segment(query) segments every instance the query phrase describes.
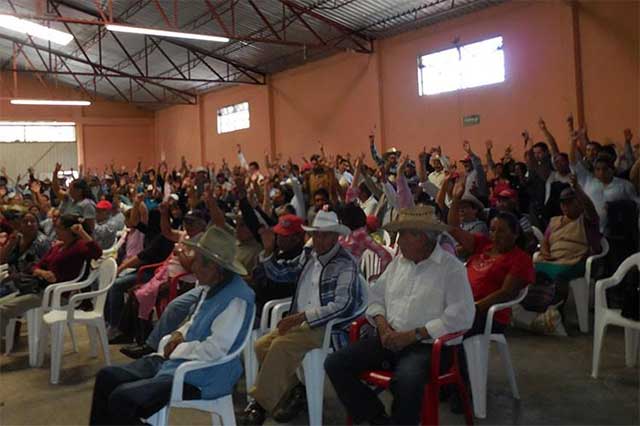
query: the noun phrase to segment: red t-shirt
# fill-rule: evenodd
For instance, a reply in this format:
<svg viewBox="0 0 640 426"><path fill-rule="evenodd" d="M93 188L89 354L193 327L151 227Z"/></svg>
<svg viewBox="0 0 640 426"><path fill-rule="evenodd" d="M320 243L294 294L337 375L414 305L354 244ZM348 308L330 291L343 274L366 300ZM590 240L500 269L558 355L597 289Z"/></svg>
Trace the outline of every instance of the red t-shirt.
<svg viewBox="0 0 640 426"><path fill-rule="evenodd" d="M475 248L474 253L469 259L467 263L468 276L472 289L474 300L478 301L499 290L502 286L507 275L512 275L521 279L528 285L535 282L535 272L531 258L529 254L517 247L507 253L494 257L485 254L492 248L493 244L489 238L480 234L474 234L475 240ZM508 324L510 320L511 309L503 309L495 313L494 320L502 324Z"/></svg>
<svg viewBox="0 0 640 426"><path fill-rule="evenodd" d="M78 239L66 249L61 245L53 246L34 268L46 270L53 272L57 278L56 282L63 282L75 279L79 274L84 263L88 261L98 259L102 255L102 251L95 241L87 241Z"/></svg>

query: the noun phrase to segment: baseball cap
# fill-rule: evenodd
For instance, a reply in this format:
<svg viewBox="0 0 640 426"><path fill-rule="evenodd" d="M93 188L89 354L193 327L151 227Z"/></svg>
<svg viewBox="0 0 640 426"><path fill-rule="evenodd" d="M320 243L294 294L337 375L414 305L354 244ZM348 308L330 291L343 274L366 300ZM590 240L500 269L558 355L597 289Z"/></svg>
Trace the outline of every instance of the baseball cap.
<svg viewBox="0 0 640 426"><path fill-rule="evenodd" d="M280 216L278 224L273 227L273 232L279 235L286 236L304 232L302 226L303 222L302 218L292 214L288 214L286 215Z"/></svg>
<svg viewBox="0 0 640 426"><path fill-rule="evenodd" d="M113 208L112 203L106 200L101 200L96 204L96 208L99 209L106 210L110 210Z"/></svg>
<svg viewBox="0 0 640 426"><path fill-rule="evenodd" d="M498 197L502 198L506 198L510 199L517 198L518 194L517 191L514 190L510 188L508 188L503 190L498 193Z"/></svg>

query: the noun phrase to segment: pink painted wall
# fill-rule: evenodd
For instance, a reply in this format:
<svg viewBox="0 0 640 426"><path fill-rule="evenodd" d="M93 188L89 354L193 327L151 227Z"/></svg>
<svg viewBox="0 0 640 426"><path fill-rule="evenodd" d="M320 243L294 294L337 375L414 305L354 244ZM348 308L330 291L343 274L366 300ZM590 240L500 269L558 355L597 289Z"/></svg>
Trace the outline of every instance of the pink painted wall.
<svg viewBox="0 0 640 426"><path fill-rule="evenodd" d="M311 154L318 152L318 140L323 143L328 152L345 152L351 149L353 154L367 149L369 132L379 121L379 103L377 85L377 57L353 53L338 55L275 75L272 81L273 89L273 108L276 148L285 156L292 156L297 160L304 154L308 159Z"/></svg>
<svg viewBox="0 0 640 426"><path fill-rule="evenodd" d="M167 160L169 167L177 166L179 168L181 156L185 156L188 162L194 164L201 164L202 160L201 145L200 141L201 135L199 109L199 105L179 105L159 111L158 111L155 117L155 138L157 146L158 160Z"/></svg>
<svg viewBox="0 0 640 426"><path fill-rule="evenodd" d="M235 163L235 144L241 143L249 159L261 160L272 145L284 158L306 156L318 150L317 140L322 141L328 151L356 153L367 149L367 136L372 126L377 125L378 140L386 148L395 146L414 155L425 146L441 145L454 159L462 156L461 142L465 139L472 141L475 152L484 153L484 140L494 139L496 157L511 143L518 157L522 152L521 131L526 128L537 141L543 139L536 120L542 115L564 149L568 147L565 117L577 110L574 67L572 22L570 8L566 2L521 1L504 4L379 42L373 55L344 53L271 76L268 86L237 86L204 94L198 108L164 110L156 114L158 138L165 138L167 160L184 152L196 156L197 144L194 140L194 128L200 123L200 146L206 160L219 163L223 157ZM638 40L638 2L608 1L604 2L584 2L581 15L585 109L590 135L601 140L619 141L623 127L631 127L640 135ZM452 40L458 37L463 44L497 35L503 35L506 61L506 81L500 84L433 96L419 96L416 63L419 55L452 47ZM218 108L243 101L250 101L252 128L222 135L216 133L216 112ZM462 117L470 114L480 114L480 125L463 127Z"/></svg>
<svg viewBox="0 0 640 426"><path fill-rule="evenodd" d="M541 137L536 124L539 116L546 117L548 126L560 136L566 127L563 123L567 114L575 110L570 9L561 2L514 2L506 5L487 9L467 16L383 41L380 48L383 87L382 92L385 122L384 131L385 144L414 152L440 144L453 158L462 158L461 141L469 139L476 153L485 153L484 140L492 138L498 155L509 144L513 144L517 156L522 150L521 133L526 127L536 139ZM417 58L421 55L453 47L452 41L457 38L465 44L499 35L503 36L506 74L505 83L428 96L418 96ZM463 116L480 114L480 124L463 128Z"/></svg>

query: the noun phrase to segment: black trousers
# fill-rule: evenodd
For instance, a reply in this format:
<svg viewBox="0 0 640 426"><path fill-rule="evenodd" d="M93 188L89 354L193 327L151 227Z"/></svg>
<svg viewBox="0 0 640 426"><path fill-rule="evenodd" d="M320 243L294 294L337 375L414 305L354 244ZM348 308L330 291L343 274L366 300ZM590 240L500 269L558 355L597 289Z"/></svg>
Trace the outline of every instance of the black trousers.
<svg viewBox="0 0 640 426"><path fill-rule="evenodd" d="M90 425L139 425L144 424L140 419L149 417L162 408L169 402L172 385L173 376L155 376L164 361L160 356L142 357L127 365L106 367L100 370L96 378L90 417ZM199 398L200 392L198 388L185 383L184 393L186 398L195 399Z"/></svg>
<svg viewBox="0 0 640 426"><path fill-rule="evenodd" d="M375 391L358 379L362 372L369 370L392 369L394 374L390 387L393 398L392 411L391 415L393 424L402 425L415 425L419 423L424 387L429 382L432 345L419 343L411 345L396 353L384 348L377 336L363 339L329 355L325 362L325 370L334 387L340 400L356 422L368 421L384 413L384 408ZM440 370L444 371L449 368L451 360L450 348L443 347Z"/></svg>

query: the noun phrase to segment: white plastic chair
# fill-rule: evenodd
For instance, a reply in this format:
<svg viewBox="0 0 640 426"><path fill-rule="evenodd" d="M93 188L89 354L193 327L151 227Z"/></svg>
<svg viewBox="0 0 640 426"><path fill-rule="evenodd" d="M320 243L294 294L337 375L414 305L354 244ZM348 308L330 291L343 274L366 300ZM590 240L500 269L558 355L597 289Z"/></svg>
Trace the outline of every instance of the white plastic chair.
<svg viewBox="0 0 640 426"><path fill-rule="evenodd" d="M354 315L347 319L334 319L329 321L325 327L325 332L321 348L314 349L306 353L302 362L302 374L304 378L307 400L310 426L321 426L323 415L323 403L325 375L324 362L331 349L331 337L334 330L334 326L347 323L363 315L366 310L368 303L368 287L367 282L363 276L360 276L363 294L362 304L357 310ZM278 322L286 312L290 310L291 304L291 300L275 305L271 314L272 319L271 324L271 329L274 330ZM297 375L300 376L300 370Z"/></svg>
<svg viewBox="0 0 640 426"><path fill-rule="evenodd" d="M360 263L360 269L364 277L367 281L373 276L377 275L381 273L381 259L376 253L368 249L363 252Z"/></svg>
<svg viewBox="0 0 640 426"><path fill-rule="evenodd" d="M591 256L586 260L585 273L584 277L577 278L571 281L569 285L574 297L579 324L579 328L581 332L586 333L589 331L589 306L590 302L591 286L593 282L592 271L593 262L598 259L605 257L609 251L609 245L607 240L603 237L601 240L601 250L600 254Z"/></svg>
<svg viewBox="0 0 640 426"><path fill-rule="evenodd" d="M532 232L534 235L538 243L538 247L541 244L544 239L544 235L542 231L538 228L535 226L531 226Z"/></svg>
<svg viewBox="0 0 640 426"><path fill-rule="evenodd" d="M612 277L597 281L595 292L595 315L593 356L592 365L592 378L598 378L601 349L606 327L612 325L623 327L625 331L625 362L627 367L633 367L637 365L640 336L640 321L636 321L623 317L620 309L612 309L608 307L606 296L606 290L619 284L630 270L635 267L640 269L640 253L636 253L626 259L618 268Z"/></svg>
<svg viewBox="0 0 640 426"><path fill-rule="evenodd" d="M128 232L128 228L125 229L116 233L118 238L114 244L110 248L103 250L102 258L112 257L116 257L120 249L126 241L127 236Z"/></svg>
<svg viewBox="0 0 640 426"><path fill-rule="evenodd" d="M520 293L517 298L511 301L494 305L490 307L487 316L484 334L473 336L464 340L463 342L472 394L475 417L486 418L486 392L488 373L488 366L490 343L493 342L497 343L499 352L506 370L513 396L516 399L520 399L516 381L515 372L511 360L506 339L503 334L491 334L494 314L498 311L515 305L521 302L526 296L528 291L526 286Z"/></svg>
<svg viewBox="0 0 640 426"><path fill-rule="evenodd" d="M110 365L109 347L103 314L107 293L115 280L117 269L116 261L110 258L102 261L97 269L92 271L87 279L77 283L57 286L53 291L51 306L51 310L43 315L39 344L38 365L42 365L47 344L47 335L50 327L51 331L51 374L50 381L53 385L58 383L64 345L64 336L65 324L69 327L76 322L86 326L90 340L91 356L97 356L97 341L99 337L102 347L105 364ZM98 281L98 290L74 294L69 300L68 306L61 306L61 297L63 293L80 290L93 284L97 277ZM75 310L76 302L93 298L94 309L90 311Z"/></svg>
<svg viewBox="0 0 640 426"><path fill-rule="evenodd" d="M42 315L50 309L49 300L52 291L58 286L70 284L80 281L85 274L87 266L86 261L83 265L79 274L75 279L65 282L48 285L43 294L43 301L40 307L31 309L25 312L25 316L27 321L28 338L29 358L29 366L36 367L38 360L38 341L40 333L40 328ZM8 323L6 331L6 342L5 355L7 355L12 351L14 342L16 325L18 318L12 318ZM69 328L74 352L78 352L76 339L71 326Z"/></svg>
<svg viewBox="0 0 640 426"><path fill-rule="evenodd" d="M274 307L282 303L290 300L290 298L285 298L281 299L275 299L267 302L263 307L261 317L260 327L252 330L249 342L247 344L244 349L243 355L244 361L245 381L247 397L247 401L250 402L254 399L249 394L249 392L254 385L258 369L258 363L254 345L258 338L267 333L270 329L269 323L271 325L270 317Z"/></svg>
<svg viewBox="0 0 640 426"><path fill-rule="evenodd" d="M189 408L209 412L212 418L212 424L214 424L216 415L220 417L223 425L236 425L232 393L213 400L183 400L184 379L186 374L193 371L218 365L224 364L239 357L251 339L251 332L253 327L255 315L255 309L254 307L251 317L245 339L242 344L237 350L214 362L194 361L185 362L179 365L174 374L170 400L167 406L166 406L147 419L147 422L154 426L164 426L168 425L169 410L172 408ZM170 336L164 336L159 345L159 352L163 352L164 347L170 338Z"/></svg>

